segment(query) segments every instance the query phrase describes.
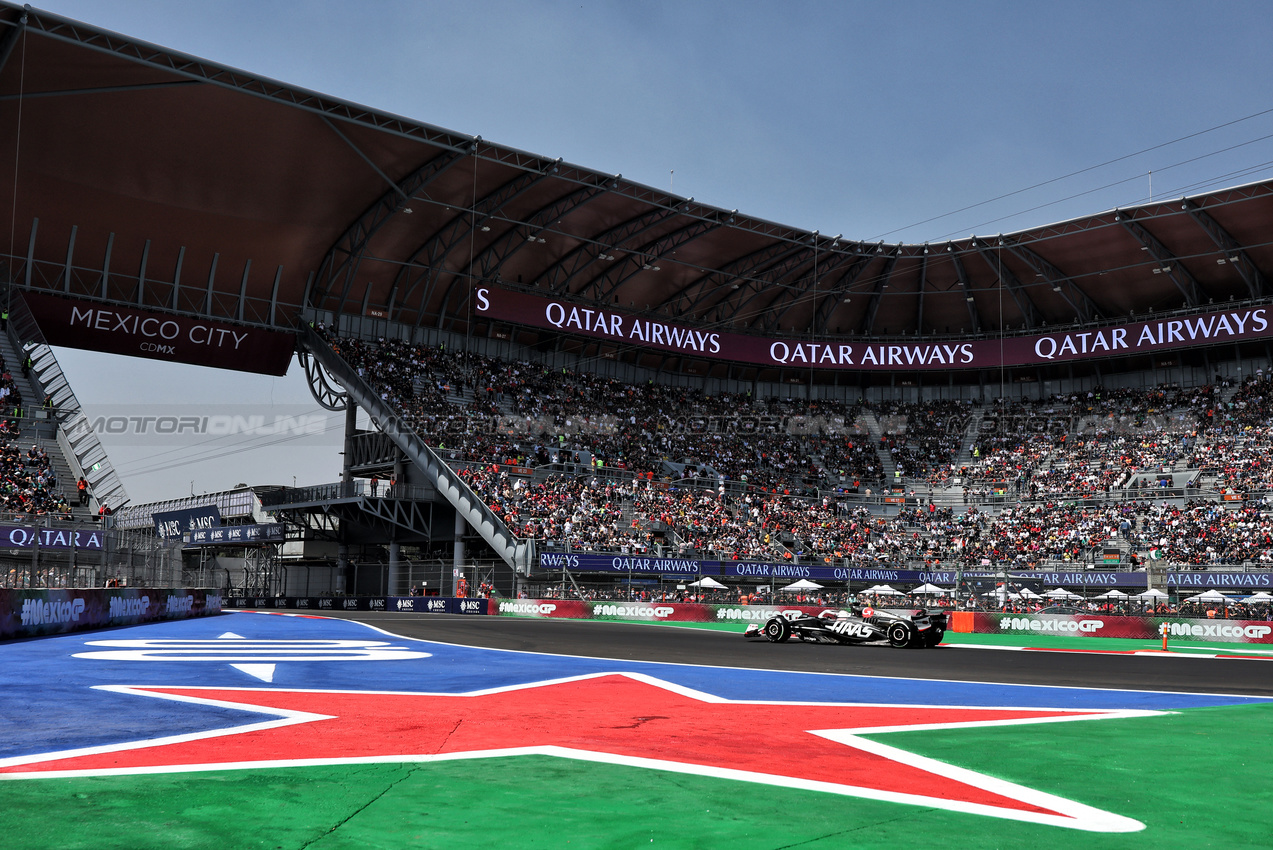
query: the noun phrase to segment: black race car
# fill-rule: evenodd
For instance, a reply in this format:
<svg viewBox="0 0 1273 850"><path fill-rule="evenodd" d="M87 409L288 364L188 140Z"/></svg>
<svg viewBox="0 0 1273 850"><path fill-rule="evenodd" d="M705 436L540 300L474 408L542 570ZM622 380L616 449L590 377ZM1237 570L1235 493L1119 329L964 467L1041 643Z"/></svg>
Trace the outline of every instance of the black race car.
<svg viewBox="0 0 1273 850"><path fill-rule="evenodd" d="M941 643L948 622L944 612L916 609L907 614L854 605L848 610L826 609L815 616L794 612L772 617L762 625L749 624L743 635L748 638L764 637L771 642L782 643L793 637L806 642L840 644L860 644L886 641L894 647L934 647Z"/></svg>

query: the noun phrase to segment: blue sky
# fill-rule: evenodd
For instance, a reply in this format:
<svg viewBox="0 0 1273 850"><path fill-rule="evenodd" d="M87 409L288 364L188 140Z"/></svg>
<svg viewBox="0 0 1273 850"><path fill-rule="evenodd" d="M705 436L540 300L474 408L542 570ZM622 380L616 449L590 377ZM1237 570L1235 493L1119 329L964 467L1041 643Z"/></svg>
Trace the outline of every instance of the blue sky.
<svg viewBox="0 0 1273 850"><path fill-rule="evenodd" d="M1273 172L1272 6L1265 2L943 3L763 2L218 2L182 3L145 0L48 0L39 7L203 58L500 143L577 163L773 221L858 239L919 242L1016 230L1149 200L1186 194L1263 179ZM337 450L279 449L142 473L162 464L106 444L135 502L173 496L236 484L337 479ZM308 401L299 371L274 381L129 360L130 395L140 403L174 403L173 386L193 381L224 390L226 400ZM64 351L59 354L84 405L114 401L92 378L105 356Z"/></svg>

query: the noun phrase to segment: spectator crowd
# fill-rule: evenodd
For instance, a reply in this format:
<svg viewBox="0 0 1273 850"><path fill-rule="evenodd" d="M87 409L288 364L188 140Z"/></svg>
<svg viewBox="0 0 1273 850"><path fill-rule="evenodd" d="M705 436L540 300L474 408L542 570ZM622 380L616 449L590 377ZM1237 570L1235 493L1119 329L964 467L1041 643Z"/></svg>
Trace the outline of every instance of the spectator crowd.
<svg viewBox="0 0 1273 850"><path fill-rule="evenodd" d="M1159 500L1153 490L1187 472L1192 486L1212 481L1218 489L1253 495L1273 487L1273 394L1261 373L1230 389L1220 381L1198 388L1102 389L983 406L961 401L868 404L798 399L763 399L662 384L634 385L596 375L392 340L372 342L337 337L320 329L332 345L405 419L421 438L449 459L516 535L579 551L649 552L734 559L875 564L920 563L928 566L1051 565L1081 562L1100 547L1117 546L1134 563L1157 560L1178 565L1273 564L1273 525L1261 501ZM898 484L923 487L899 512L886 516L844 496ZM999 511L930 498L936 492L986 486L1007 501ZM1119 501L1088 498L1141 485Z"/></svg>

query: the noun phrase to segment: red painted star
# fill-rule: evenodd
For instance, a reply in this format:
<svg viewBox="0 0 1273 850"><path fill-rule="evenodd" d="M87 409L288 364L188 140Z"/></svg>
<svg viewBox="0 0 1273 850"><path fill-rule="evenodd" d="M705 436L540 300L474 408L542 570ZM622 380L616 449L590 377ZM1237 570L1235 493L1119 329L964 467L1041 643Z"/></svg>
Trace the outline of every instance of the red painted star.
<svg viewBox="0 0 1273 850"><path fill-rule="evenodd" d="M1144 828L1140 822L1046 793L932 760L859 736L894 731L1137 716L1155 712L730 701L635 673L595 675L463 694L211 688L101 686L109 690L178 701L235 708L274 716L268 721L193 734L0 760L0 778L125 774L365 762L405 762L541 754L695 774L926 806L1093 831L1126 832Z"/></svg>

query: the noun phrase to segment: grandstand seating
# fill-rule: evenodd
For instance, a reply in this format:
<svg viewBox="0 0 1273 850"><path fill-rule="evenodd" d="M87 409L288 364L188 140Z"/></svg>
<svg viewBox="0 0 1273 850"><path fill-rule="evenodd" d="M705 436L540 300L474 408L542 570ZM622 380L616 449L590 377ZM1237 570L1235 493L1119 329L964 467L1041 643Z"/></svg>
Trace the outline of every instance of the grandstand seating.
<svg viewBox="0 0 1273 850"><path fill-rule="evenodd" d="M0 357L0 465L0 517L16 520L28 520L47 517L69 520L73 518L73 510L65 494L64 483L74 488L74 482L59 482L49 453L38 441L28 436L24 439L21 414L25 412L22 388L9 370L4 360Z"/></svg>
<svg viewBox="0 0 1273 850"><path fill-rule="evenodd" d="M1173 505L1154 500L1159 482L1175 484L1177 472L1195 486L1204 478L1228 489L1263 492L1272 480L1269 387L1259 374L1222 397L1222 387L1095 390L1032 401L980 405L951 401L875 405L707 394L684 387L630 384L589 374L386 340L371 342L337 337L319 328L337 351L394 405L422 438L443 453L514 532L551 548L585 551L651 551L725 559L819 561L868 565L899 563L1036 566L1079 563L1097 548L1116 544L1134 559L1159 558L1176 564L1273 563L1273 525L1256 502L1223 503L1199 498ZM887 517L849 496L896 484L906 493L906 507ZM997 510L978 505L978 493L1003 496ZM899 470L895 480L884 480L889 465ZM967 442L971 459L958 461Z"/></svg>

